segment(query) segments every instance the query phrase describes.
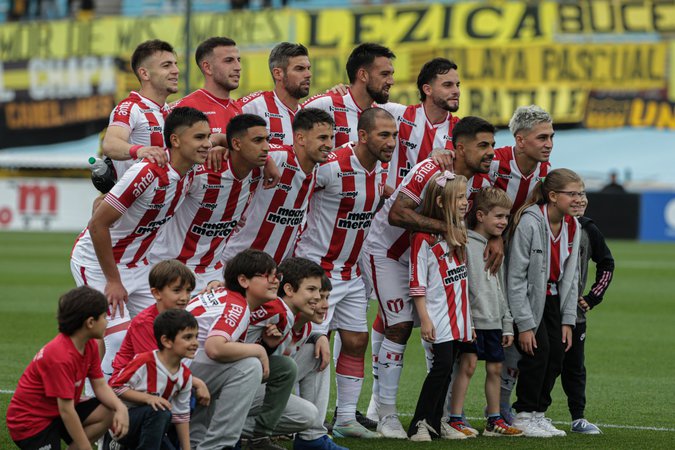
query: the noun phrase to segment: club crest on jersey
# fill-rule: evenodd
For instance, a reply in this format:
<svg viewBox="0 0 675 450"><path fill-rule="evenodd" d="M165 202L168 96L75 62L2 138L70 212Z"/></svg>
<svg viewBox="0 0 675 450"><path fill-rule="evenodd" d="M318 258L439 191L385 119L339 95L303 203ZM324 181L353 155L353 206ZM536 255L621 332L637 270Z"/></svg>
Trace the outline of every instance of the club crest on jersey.
<svg viewBox="0 0 675 450"><path fill-rule="evenodd" d="M462 264L462 265L446 271L446 275L443 279L444 285L449 285L467 278L467 270L466 265Z"/></svg>
<svg viewBox="0 0 675 450"><path fill-rule="evenodd" d="M386 305L388 310L394 313L398 313L403 309L404 305L403 299L401 298L397 298L397 299L386 300Z"/></svg>

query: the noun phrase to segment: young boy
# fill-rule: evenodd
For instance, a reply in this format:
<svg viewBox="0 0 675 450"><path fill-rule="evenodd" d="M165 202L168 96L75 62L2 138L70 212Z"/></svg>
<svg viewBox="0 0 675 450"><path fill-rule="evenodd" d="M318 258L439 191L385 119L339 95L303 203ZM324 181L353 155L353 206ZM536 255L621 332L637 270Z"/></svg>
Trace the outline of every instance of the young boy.
<svg viewBox="0 0 675 450"><path fill-rule="evenodd" d="M106 313L108 304L103 294L91 288L84 286L70 290L60 298L57 317L60 333L40 350L22 375L7 411L6 419L11 438L21 449L61 449L61 440L80 449L91 449L91 443L99 439L111 425L115 436L121 438L126 435L129 424L127 409L105 382L101 369L96 339L102 339L107 326ZM96 398L80 401L86 377L90 380Z"/></svg>
<svg viewBox="0 0 675 450"><path fill-rule="evenodd" d="M573 345L565 355L561 377L562 386L568 398L568 406L572 419L571 431L584 434L601 434L601 430L594 424L587 421L584 417L585 403L586 370L584 362L584 349L586 338L586 313L601 302L613 276L614 266L614 260L602 234L593 221L584 215L588 202L585 195L580 202L581 206L576 214L582 229L579 254L580 260L579 293L583 292L586 285L588 273L588 261L592 260L596 265L596 272L595 281L587 295L580 297L578 303L576 326L573 330Z"/></svg>
<svg viewBox="0 0 675 450"><path fill-rule="evenodd" d="M469 299L476 338L474 343L460 343L460 369L452 386L450 426L466 435L472 432L464 424L462 417L463 405L469 382L475 370L478 359L486 361L486 373L485 392L487 403L487 422L483 436L522 436L522 431L507 424L501 415L499 405L502 362L504 361L504 348L513 344L513 322L505 296L502 268L496 277L485 271L483 255L489 239L501 236L508 223L512 203L505 192L497 188L487 187L477 193L474 200L474 206L468 220L469 227L467 248L469 293Z"/></svg>
<svg viewBox="0 0 675 450"><path fill-rule="evenodd" d="M192 379L190 370L180 361L184 358L193 358L198 348L197 334L198 326L196 319L186 310L172 309L160 313L154 321L154 334L159 350L140 353L109 382L115 392L128 406L130 422L129 432L124 438L116 440L121 444L132 448L160 450L170 423L174 423L181 450L190 450L189 426Z"/></svg>
<svg viewBox="0 0 675 450"><path fill-rule="evenodd" d="M239 253L227 262L224 273L225 287L206 292L192 299L186 308L198 319L200 348L191 367L193 373L203 379L214 399L208 407L197 405L192 416L190 431L192 445L200 450L233 448L239 440L260 383L269 377L269 361L267 352L261 344L240 342L249 327L251 311L268 302L276 299L279 282L276 264L272 257L261 251L248 249ZM310 423L316 415L316 409L306 402L306 411L297 411L297 420L302 423ZM250 441L254 448L271 448L270 438L266 436L261 439Z"/></svg>

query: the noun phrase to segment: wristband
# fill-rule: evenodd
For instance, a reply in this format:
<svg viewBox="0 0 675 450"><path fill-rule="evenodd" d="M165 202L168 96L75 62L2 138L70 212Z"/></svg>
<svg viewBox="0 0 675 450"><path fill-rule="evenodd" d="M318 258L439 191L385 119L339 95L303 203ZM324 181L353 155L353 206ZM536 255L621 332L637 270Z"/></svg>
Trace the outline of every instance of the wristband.
<svg viewBox="0 0 675 450"><path fill-rule="evenodd" d="M138 159L138 155L137 154L138 150L142 148L144 146L140 145L133 145L129 150L129 152L131 159Z"/></svg>

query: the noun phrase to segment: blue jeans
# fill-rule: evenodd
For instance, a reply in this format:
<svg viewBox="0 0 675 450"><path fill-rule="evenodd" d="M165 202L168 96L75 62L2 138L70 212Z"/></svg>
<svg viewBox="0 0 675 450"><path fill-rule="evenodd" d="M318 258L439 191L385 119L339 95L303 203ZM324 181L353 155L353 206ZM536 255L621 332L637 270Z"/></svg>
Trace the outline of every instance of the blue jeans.
<svg viewBox="0 0 675 450"><path fill-rule="evenodd" d="M160 450L164 448L163 443L165 435L171 423L171 412L168 410L160 410L156 411L148 405L129 408L129 433L117 442L127 447L148 450Z"/></svg>

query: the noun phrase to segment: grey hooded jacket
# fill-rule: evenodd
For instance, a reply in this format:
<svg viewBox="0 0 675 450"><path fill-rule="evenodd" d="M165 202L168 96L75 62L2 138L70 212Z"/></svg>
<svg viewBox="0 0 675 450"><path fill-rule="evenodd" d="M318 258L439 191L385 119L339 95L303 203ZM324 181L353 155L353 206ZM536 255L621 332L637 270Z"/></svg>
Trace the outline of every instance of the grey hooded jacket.
<svg viewBox="0 0 675 450"><path fill-rule="evenodd" d="M549 238L545 218L538 205L532 205L524 211L508 248L507 283L507 297L514 323L519 331L536 330L541 322L545 306L549 268L548 252ZM577 221L577 231L574 235L572 251L565 263L562 279L558 283L558 288L563 325L575 326L578 297L579 261L579 251L581 228Z"/></svg>

